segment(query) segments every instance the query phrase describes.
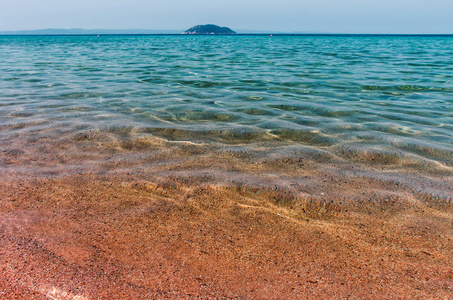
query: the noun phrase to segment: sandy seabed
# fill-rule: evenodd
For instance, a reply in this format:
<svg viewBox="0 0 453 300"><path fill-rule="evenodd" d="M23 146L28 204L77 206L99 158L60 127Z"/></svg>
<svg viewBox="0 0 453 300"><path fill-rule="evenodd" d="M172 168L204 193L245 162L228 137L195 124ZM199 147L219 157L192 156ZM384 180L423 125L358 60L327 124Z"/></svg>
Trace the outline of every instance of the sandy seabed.
<svg viewBox="0 0 453 300"><path fill-rule="evenodd" d="M336 299L453 299L453 208L448 194L433 194L439 181L449 186L452 180L449 172L423 171L399 163L384 161L369 163L377 157L348 160L340 158L336 161L327 154L287 152L277 155L272 151L255 155L238 146L223 148L153 139L111 142L91 138L85 141L23 149L9 143L2 153L2 179L0 187L0 299ZM410 175L411 180L396 176L402 170Z"/></svg>

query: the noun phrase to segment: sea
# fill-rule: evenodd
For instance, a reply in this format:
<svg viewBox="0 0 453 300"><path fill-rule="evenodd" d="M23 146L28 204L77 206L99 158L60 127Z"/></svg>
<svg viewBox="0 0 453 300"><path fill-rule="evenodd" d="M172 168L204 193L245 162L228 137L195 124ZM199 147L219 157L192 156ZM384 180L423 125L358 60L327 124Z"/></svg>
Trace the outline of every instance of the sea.
<svg viewBox="0 0 453 300"><path fill-rule="evenodd" d="M310 174L282 173L279 168L246 170L219 166L218 161L241 160L248 165L274 160L286 161L295 165L310 162L313 172L321 170L346 178L372 177L378 180L391 181L451 202L453 166L453 36L321 35L272 35L197 36L187 35L103 35L97 36L0 36L0 171L4 176L41 177L68 176L85 173L114 174L125 172L153 175L204 174L212 181L225 183L250 181L254 184L283 186L309 179ZM195 166L193 161L208 157L204 165ZM193 158L189 165L184 156Z"/></svg>

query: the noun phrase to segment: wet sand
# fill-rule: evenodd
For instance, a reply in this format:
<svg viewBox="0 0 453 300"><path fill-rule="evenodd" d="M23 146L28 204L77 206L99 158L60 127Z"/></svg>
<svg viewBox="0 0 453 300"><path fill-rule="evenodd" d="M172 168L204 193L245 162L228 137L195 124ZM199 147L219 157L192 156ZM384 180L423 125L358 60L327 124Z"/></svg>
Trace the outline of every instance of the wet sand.
<svg viewBox="0 0 453 300"><path fill-rule="evenodd" d="M2 181L0 189L0 299L253 299L450 299L453 295L453 210L450 196L451 174L444 170L420 168L403 163L363 156L353 160L306 148L303 152L289 147L272 149L256 146L254 153L241 145L224 147L169 141L155 138L114 141L93 138L87 134L74 136L65 144L51 143L41 147L19 148L12 141L2 153Z"/></svg>

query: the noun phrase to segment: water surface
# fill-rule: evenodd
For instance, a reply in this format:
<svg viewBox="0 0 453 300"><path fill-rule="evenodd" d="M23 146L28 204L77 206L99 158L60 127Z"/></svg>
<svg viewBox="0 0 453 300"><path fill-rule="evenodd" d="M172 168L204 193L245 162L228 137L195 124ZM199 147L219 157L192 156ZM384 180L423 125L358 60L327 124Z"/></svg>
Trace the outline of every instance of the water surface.
<svg viewBox="0 0 453 300"><path fill-rule="evenodd" d="M446 175L452 172L453 159L453 36L273 36L128 36L2 36L0 41L0 135L3 151L2 169L11 170L17 166L21 152L34 152L45 156L44 146L64 139L66 146L58 146L62 152L67 151L67 143L77 143L94 132L114 140L156 137L167 140L209 144L218 147L241 146L252 152L258 149L307 149L335 157L340 161L385 166ZM79 166L86 166L87 158L79 157ZM45 160L38 156L41 166L46 165Z"/></svg>

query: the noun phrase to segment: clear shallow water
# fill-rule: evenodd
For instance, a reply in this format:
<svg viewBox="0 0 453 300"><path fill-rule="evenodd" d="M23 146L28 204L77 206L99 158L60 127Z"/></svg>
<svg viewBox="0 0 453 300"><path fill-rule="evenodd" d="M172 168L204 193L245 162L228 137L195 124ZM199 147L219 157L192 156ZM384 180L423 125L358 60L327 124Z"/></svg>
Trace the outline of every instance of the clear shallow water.
<svg viewBox="0 0 453 300"><path fill-rule="evenodd" d="M397 163L400 159L449 171L453 164L453 37L329 36L176 36L36 37L5 37L0 37L0 110L1 138L4 144L25 134L42 132L47 136L58 138L62 134L127 127L138 134L151 134L173 140L205 141L226 144L273 142L313 147L352 160Z"/></svg>

